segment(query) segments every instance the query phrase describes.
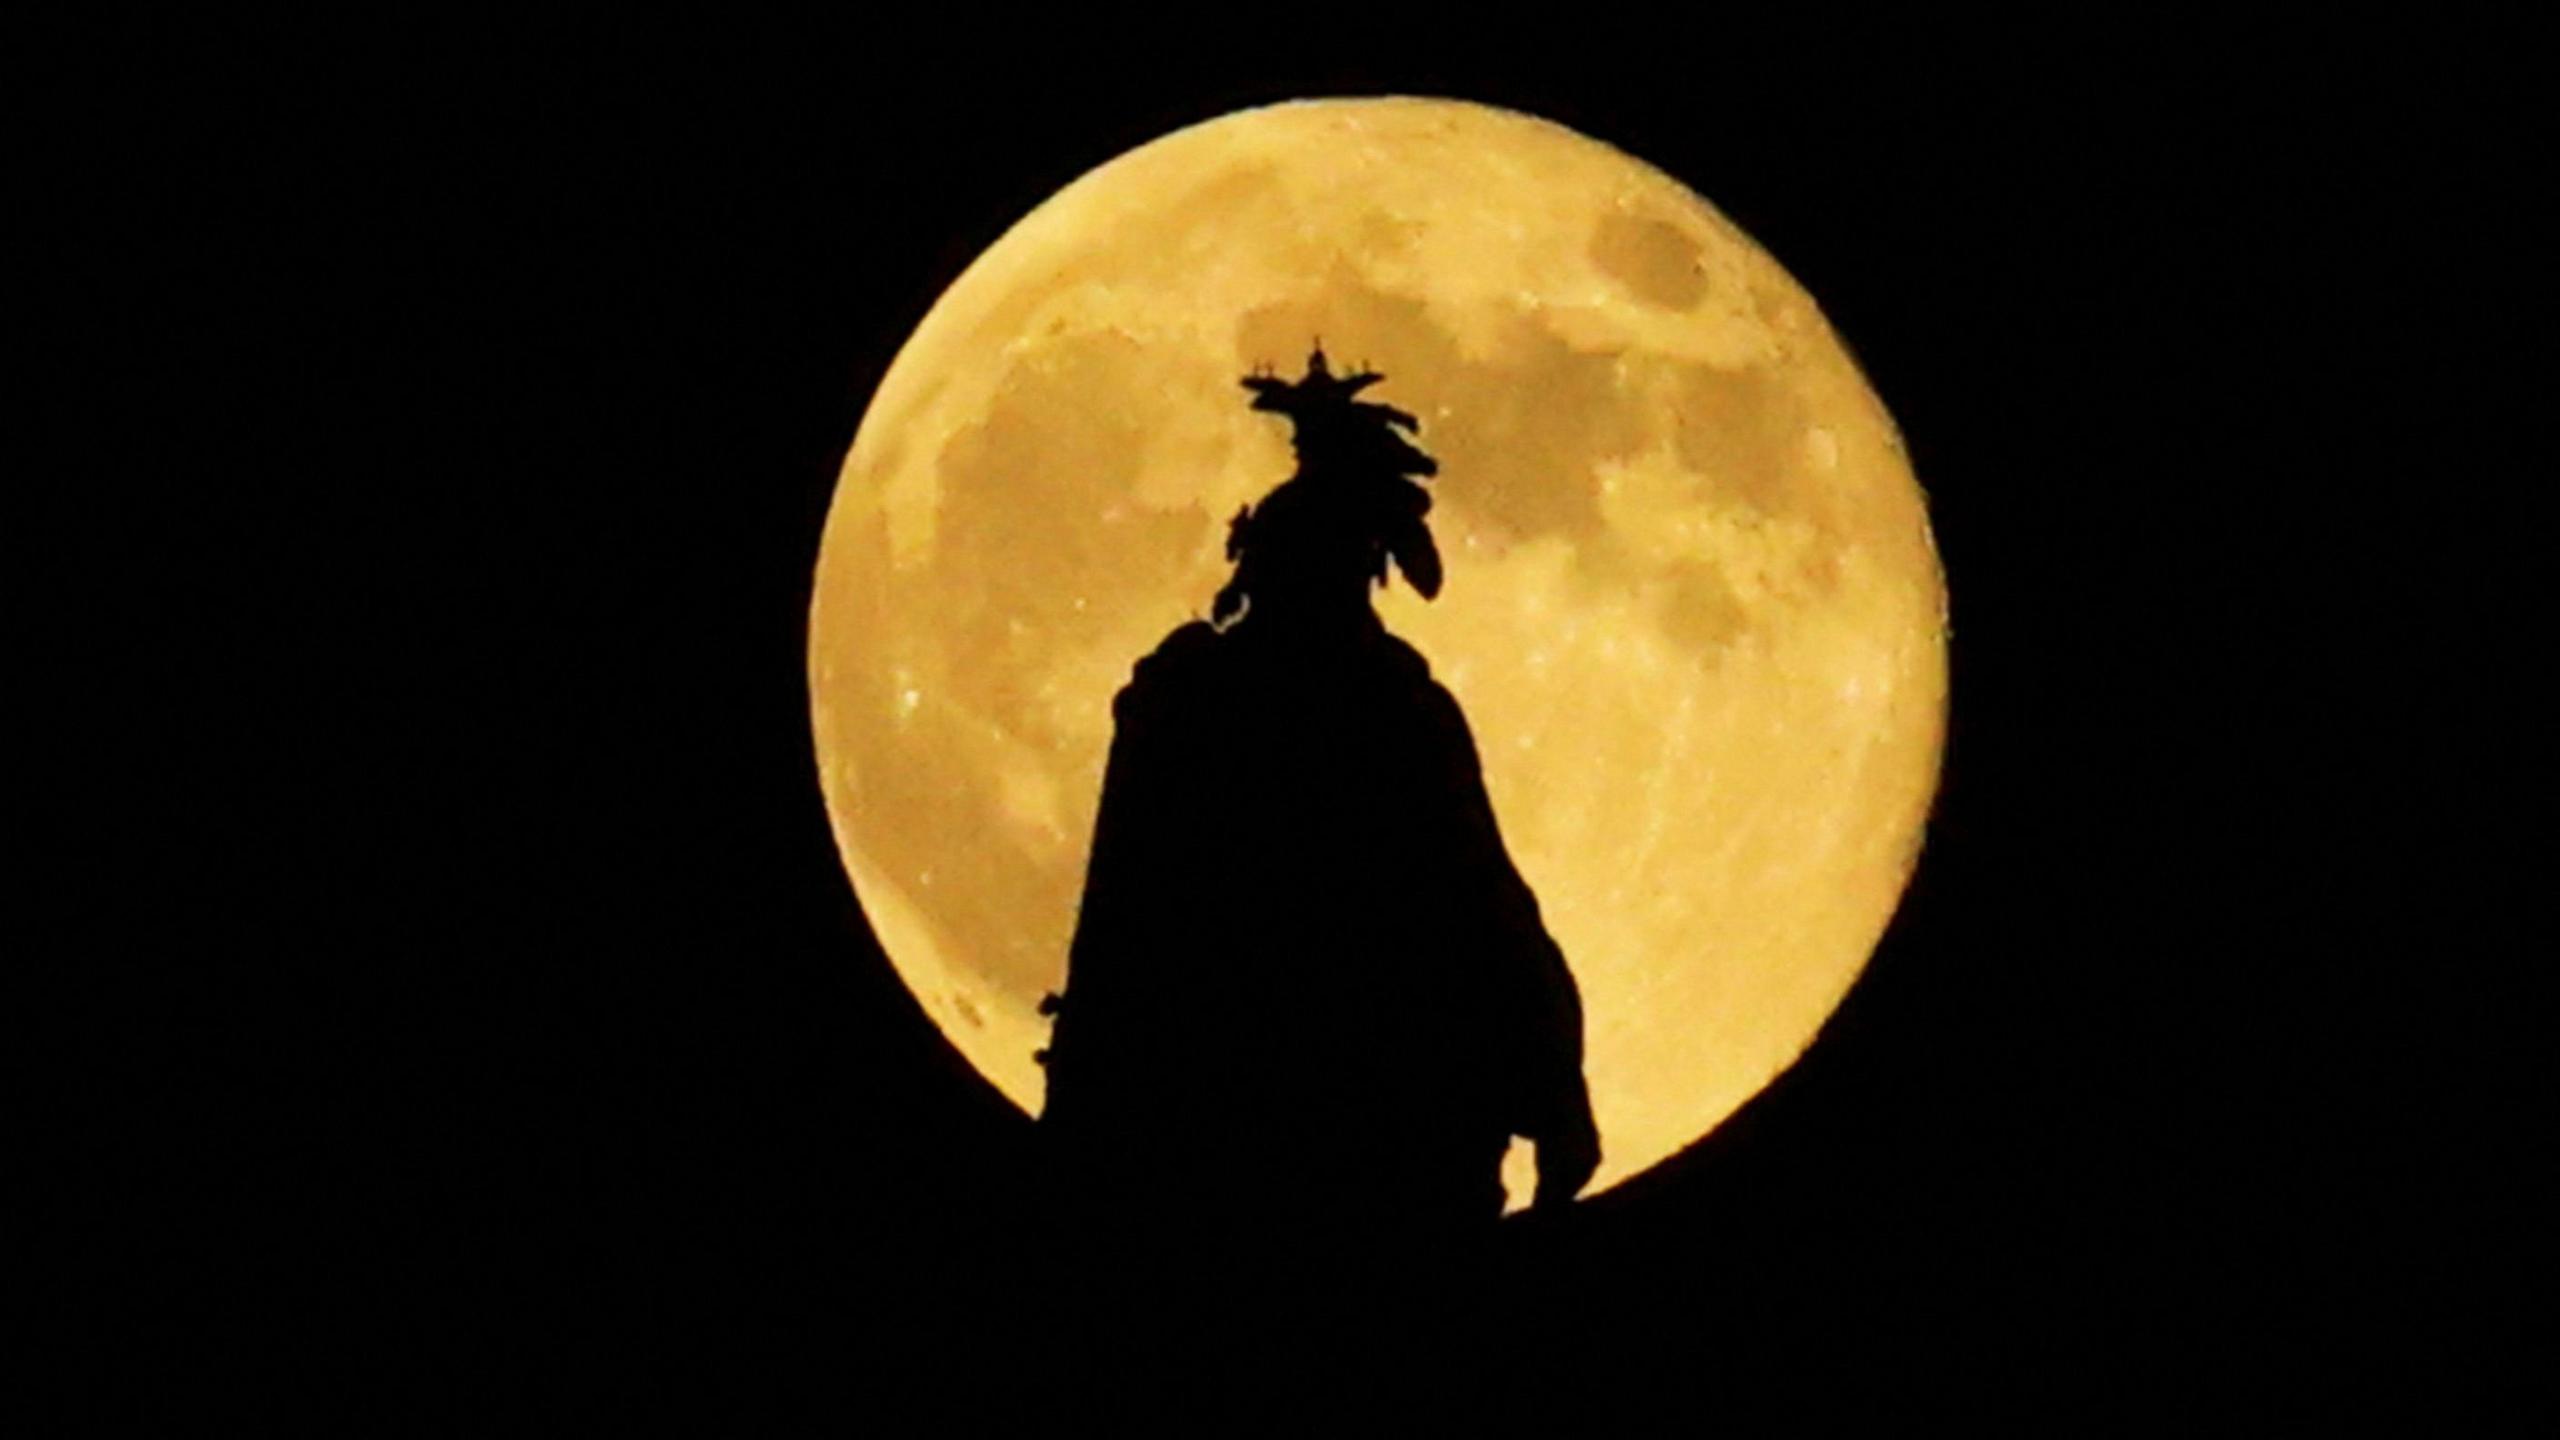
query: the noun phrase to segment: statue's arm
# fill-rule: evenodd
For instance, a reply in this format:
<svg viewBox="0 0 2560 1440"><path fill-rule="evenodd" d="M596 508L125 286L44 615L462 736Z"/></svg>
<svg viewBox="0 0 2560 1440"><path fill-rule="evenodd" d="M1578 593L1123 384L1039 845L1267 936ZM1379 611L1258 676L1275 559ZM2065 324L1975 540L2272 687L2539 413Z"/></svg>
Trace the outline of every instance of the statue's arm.
<svg viewBox="0 0 2560 1440"><path fill-rule="evenodd" d="M1523 1083L1514 1131L1535 1143L1539 1178L1534 1202L1541 1207L1569 1203L1589 1180L1600 1162L1598 1139L1583 1071L1583 1014L1577 986L1559 948L1543 928L1533 896L1505 856L1503 863L1517 886L1516 948L1522 1036Z"/></svg>
<svg viewBox="0 0 2560 1440"><path fill-rule="evenodd" d="M1048 1096L1041 1119L1078 1125L1095 1112L1116 1110L1150 1077L1146 1038L1163 1033L1148 1007L1161 1003L1159 977L1146 972L1161 940L1167 879L1180 871L1185 857L1167 852L1188 831L1184 819L1196 802L1197 781L1183 736L1197 725L1184 711L1185 672L1216 639L1212 627L1196 621L1173 632L1135 671L1113 702L1113 732L1067 967L1045 1057Z"/></svg>
<svg viewBox="0 0 2560 1440"><path fill-rule="evenodd" d="M1041 1117L1046 1124L1073 1124L1096 1090L1110 1087L1107 1037L1098 1047L1092 1031L1095 1017L1118 1005L1130 977L1123 974L1133 943L1131 906L1146 884L1151 862L1145 851L1150 839L1144 822L1151 788L1146 725L1129 689L1115 700L1115 729L1098 804L1086 875L1069 950L1065 987L1047 1006L1053 1017L1050 1042L1041 1057L1047 1071L1047 1097Z"/></svg>
<svg viewBox="0 0 2560 1440"><path fill-rule="evenodd" d="M1538 902L1503 843L1471 735L1456 702L1447 698L1443 721L1452 737L1448 783L1457 800L1461 873L1485 888L1488 962L1495 965L1507 1043L1499 1048L1512 1069L1512 1132L1536 1143L1539 1174L1537 1205L1569 1203L1596 1170L1600 1152L1584 1074L1583 1013L1578 988L1559 946L1545 929Z"/></svg>

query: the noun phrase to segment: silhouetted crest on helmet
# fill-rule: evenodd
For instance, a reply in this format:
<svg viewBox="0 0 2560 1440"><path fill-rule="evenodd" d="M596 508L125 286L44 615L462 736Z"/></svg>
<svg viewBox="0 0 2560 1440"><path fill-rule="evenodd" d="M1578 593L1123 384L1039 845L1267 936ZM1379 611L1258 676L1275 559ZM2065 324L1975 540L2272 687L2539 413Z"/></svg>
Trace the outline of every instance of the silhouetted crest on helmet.
<svg viewBox="0 0 2560 1440"><path fill-rule="evenodd" d="M1241 381L1254 396L1251 407L1289 418L1299 469L1258 504L1241 508L1231 523L1226 553L1238 570L1216 598L1211 619L1224 627L1254 599L1338 594L1345 579L1361 577L1383 586L1389 558L1421 596L1434 598L1443 580L1440 557L1425 522L1432 498L1416 479L1437 474L1437 463L1398 432L1418 434L1419 421L1402 409L1352 398L1384 377L1373 371L1335 376L1319 344L1311 353L1305 374L1295 382L1259 373Z"/></svg>

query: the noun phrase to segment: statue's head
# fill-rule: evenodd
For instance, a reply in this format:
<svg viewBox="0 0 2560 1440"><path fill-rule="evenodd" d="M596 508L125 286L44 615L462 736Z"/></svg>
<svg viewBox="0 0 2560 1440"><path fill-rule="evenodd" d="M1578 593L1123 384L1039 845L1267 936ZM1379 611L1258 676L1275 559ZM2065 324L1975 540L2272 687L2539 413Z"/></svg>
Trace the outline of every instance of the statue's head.
<svg viewBox="0 0 2560 1440"><path fill-rule="evenodd" d="M1296 476L1232 521L1227 550L1237 574L1218 595L1212 618L1229 621L1251 601L1301 616L1368 617L1368 586L1385 583L1390 558L1425 599L1437 595L1441 578L1439 557L1423 519L1432 501L1417 479L1437 473L1437 463L1398 433L1418 433L1418 421L1404 410L1351 398L1383 377L1368 370L1342 377L1333 374L1319 345L1311 354L1305 376L1294 382L1258 374L1242 381L1254 393L1253 408L1289 417L1300 468Z"/></svg>
<svg viewBox="0 0 2560 1440"><path fill-rule="evenodd" d="M1293 444L1304 472L1322 471L1347 478L1372 477L1383 480L1437 474L1436 462L1396 432L1418 434L1419 424L1413 415L1391 406L1356 400L1352 397L1385 377L1370 370L1336 377L1319 343L1311 352L1304 376L1294 382L1267 375L1247 376L1241 384L1254 394L1251 408L1285 415L1293 424Z"/></svg>

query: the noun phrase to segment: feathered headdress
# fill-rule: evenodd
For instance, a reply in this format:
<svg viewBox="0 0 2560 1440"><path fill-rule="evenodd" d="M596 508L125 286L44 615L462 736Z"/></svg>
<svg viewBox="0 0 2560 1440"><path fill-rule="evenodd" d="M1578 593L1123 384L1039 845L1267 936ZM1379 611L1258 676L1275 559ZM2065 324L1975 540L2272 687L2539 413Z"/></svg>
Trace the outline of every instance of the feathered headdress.
<svg viewBox="0 0 2560 1440"><path fill-rule="evenodd" d="M1319 343L1310 355L1305 375L1295 382L1260 373L1242 379L1254 409L1280 414L1291 420L1300 473L1256 507L1241 509L1231 523L1226 553L1240 568L1213 605L1213 618L1224 622L1238 611L1261 570L1297 563L1288 557L1308 537L1307 524L1369 548L1368 567L1375 582L1383 585L1390 558L1424 598L1435 598L1442 581L1441 560L1424 520L1432 500L1416 479L1437 474L1437 463L1398 433L1419 434L1419 420L1402 409L1352 398L1384 377L1373 370L1335 376ZM1291 493L1301 498L1295 508L1283 500Z"/></svg>
<svg viewBox="0 0 2560 1440"><path fill-rule="evenodd" d="M1392 475L1436 475L1437 462L1395 434L1395 429L1418 435L1419 422L1412 414L1391 406L1351 398L1385 377L1371 370L1336 377L1319 343L1311 352L1304 377L1294 382L1263 374L1245 377L1240 384L1255 395L1250 407L1283 415L1292 420L1297 445L1303 456L1313 446L1356 437L1367 442L1360 454L1337 457L1365 467L1385 466Z"/></svg>

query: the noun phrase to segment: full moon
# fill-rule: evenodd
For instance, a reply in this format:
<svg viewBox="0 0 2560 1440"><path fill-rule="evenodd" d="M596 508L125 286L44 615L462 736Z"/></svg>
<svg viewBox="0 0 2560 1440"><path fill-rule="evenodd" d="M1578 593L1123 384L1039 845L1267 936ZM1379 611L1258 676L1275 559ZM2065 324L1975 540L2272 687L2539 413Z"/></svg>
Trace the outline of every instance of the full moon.
<svg viewBox="0 0 2560 1440"><path fill-rule="evenodd" d="M1204 615L1227 574L1226 519L1291 473L1288 424L1248 409L1238 378L1260 367L1294 375L1316 341L1339 363L1384 373L1370 397L1420 417L1446 588L1429 604L1398 584L1375 593L1386 626L1416 646L1469 716L1503 835L1582 989L1587 1078L1605 1156L1590 1194L1653 1166L1714 1128L1799 1056L1861 971L1909 880L1937 782L1946 706L1945 591L1920 491L1892 420L1809 295L1734 224L1672 178L1597 140L1527 115L1453 101L1399 98L1294 102L1224 116L1152 141L1085 174L1020 220L951 284L900 351L866 411L831 503L816 576L808 653L817 757L836 842L863 910L922 1008L992 1085L1030 1114L1043 1104L1041 996L1063 985L1118 690L1169 629ZM1525 1144L1504 1168L1515 1209L1531 1189Z"/></svg>

